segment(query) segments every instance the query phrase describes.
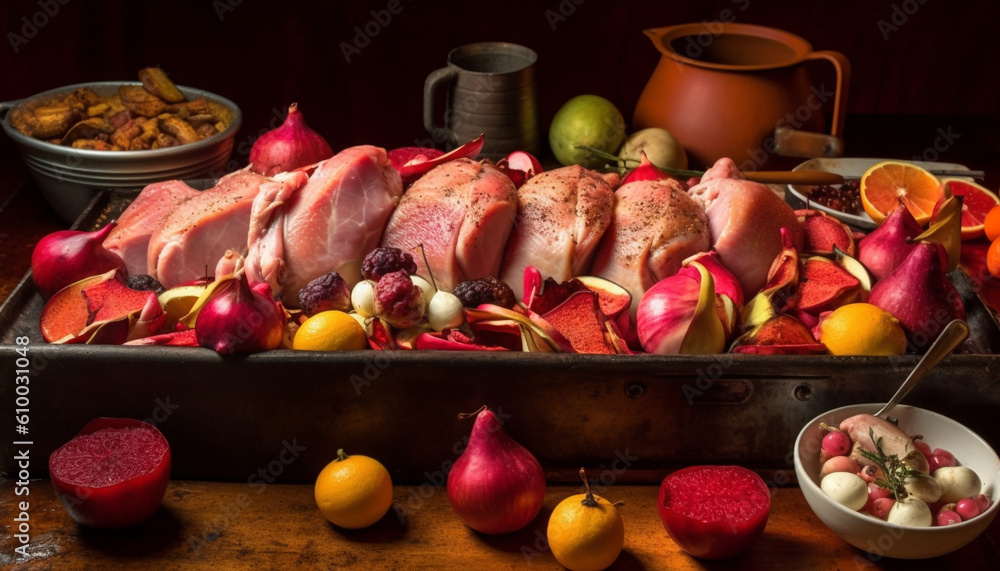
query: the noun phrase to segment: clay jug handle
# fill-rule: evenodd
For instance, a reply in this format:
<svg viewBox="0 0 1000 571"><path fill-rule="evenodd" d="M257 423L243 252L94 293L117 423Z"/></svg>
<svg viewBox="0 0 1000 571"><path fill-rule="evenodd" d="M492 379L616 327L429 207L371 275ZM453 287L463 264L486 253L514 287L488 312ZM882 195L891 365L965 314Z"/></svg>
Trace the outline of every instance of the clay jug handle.
<svg viewBox="0 0 1000 571"><path fill-rule="evenodd" d="M846 111L846 101L850 76L850 64L846 56L838 52L826 50L808 53L805 59L810 60L824 59L832 64L836 72L836 84L833 96L833 118L829 135L796 130L788 127L777 127L774 134L775 150L778 155L809 158L818 157L838 157L843 155L843 129ZM826 103L828 94L822 89L814 90L814 94L819 100L820 105Z"/></svg>
<svg viewBox="0 0 1000 571"><path fill-rule="evenodd" d="M846 102L849 85L851 68L849 60L842 53L830 50L812 52L805 57L809 60L825 59L833 65L836 72L836 84L834 96L834 105L831 135L842 138L846 109Z"/></svg>
<svg viewBox="0 0 1000 571"><path fill-rule="evenodd" d="M443 133L446 139L444 142L454 145L458 145L458 137L451 129L441 126L435 124L434 114L435 102L435 94L439 84L454 81L458 74L458 70L450 66L435 70L429 74L425 81L423 107L423 121L426 130L433 136L438 133Z"/></svg>

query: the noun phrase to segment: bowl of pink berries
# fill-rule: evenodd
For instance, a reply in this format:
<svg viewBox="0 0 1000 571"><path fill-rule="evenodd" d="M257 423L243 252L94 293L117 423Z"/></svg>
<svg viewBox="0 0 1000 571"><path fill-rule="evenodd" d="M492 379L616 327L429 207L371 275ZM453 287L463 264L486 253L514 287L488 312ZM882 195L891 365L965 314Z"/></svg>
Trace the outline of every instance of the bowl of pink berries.
<svg viewBox="0 0 1000 571"><path fill-rule="evenodd" d="M871 415L882 407L881 403L851 405L829 411L813 419L799 432L794 449L794 467L802 493L816 516L836 534L871 558L923 559L945 555L971 542L990 525L998 511L997 494L1000 490L1000 459L989 443L958 422L934 412L901 404L890 411L891 420Z"/></svg>

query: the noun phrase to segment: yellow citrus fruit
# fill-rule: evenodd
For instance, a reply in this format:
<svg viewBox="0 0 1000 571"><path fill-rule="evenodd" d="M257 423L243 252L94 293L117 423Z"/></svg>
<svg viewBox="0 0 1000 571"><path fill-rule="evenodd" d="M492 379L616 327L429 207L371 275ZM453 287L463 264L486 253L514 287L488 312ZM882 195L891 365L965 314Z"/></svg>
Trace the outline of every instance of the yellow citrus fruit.
<svg viewBox="0 0 1000 571"><path fill-rule="evenodd" d="M393 491L390 474L380 462L367 456L359 455L347 456L342 449L338 451L338 458L329 463L321 472L316 480L314 492L317 505L326 519L339 527L350 529L360 529L374 524L386 514L392 505Z"/></svg>
<svg viewBox="0 0 1000 571"><path fill-rule="evenodd" d="M298 350L331 351L360 350L367 347L367 338L364 330L355 318L344 312L335 310L331 310L315 314L302 323L296 332L292 344L292 348Z"/></svg>
<svg viewBox="0 0 1000 571"><path fill-rule="evenodd" d="M573 97L562 106L554 116L549 129L549 143L555 157L562 165L578 164L588 168L598 168L609 162L605 159L589 156L589 151L577 148L577 145L585 145L612 154L616 152L625 138L625 124L623 116L613 103L603 97L588 94Z"/></svg>
<svg viewBox="0 0 1000 571"><path fill-rule="evenodd" d="M907 344L905 332L897 319L888 312L874 305L866 303L855 303L839 307L819 322L819 339L833 355L860 355L881 356L900 355L905 352Z"/></svg>
<svg viewBox="0 0 1000 571"><path fill-rule="evenodd" d="M558 562L572 571L596 571L607 568L617 559L624 545L624 526L623 521L615 505L603 498L592 494L588 486L587 493L570 496L559 503L553 511L549 519L547 529L547 538L551 551Z"/></svg>
<svg viewBox="0 0 1000 571"><path fill-rule="evenodd" d="M935 176L926 170L912 163L900 161L883 161L872 166L863 174L860 183L860 195L865 212L878 224L885 219L900 200L904 204L920 225L925 226L930 219L936 204L945 194L946 190Z"/></svg>

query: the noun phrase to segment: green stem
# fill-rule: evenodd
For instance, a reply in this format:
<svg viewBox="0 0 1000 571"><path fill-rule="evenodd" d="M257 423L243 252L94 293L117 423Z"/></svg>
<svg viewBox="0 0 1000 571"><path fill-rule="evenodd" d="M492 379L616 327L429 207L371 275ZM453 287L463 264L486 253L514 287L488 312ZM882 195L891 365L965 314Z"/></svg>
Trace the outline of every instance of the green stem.
<svg viewBox="0 0 1000 571"><path fill-rule="evenodd" d="M626 159L587 145L575 145L575 148L585 151L596 157L619 163L626 169L635 168L626 166L629 163L636 163L636 167L640 161L633 159ZM653 164L659 169L676 176L691 177L700 177L704 175L704 171L691 170L687 169L679 169L661 166Z"/></svg>

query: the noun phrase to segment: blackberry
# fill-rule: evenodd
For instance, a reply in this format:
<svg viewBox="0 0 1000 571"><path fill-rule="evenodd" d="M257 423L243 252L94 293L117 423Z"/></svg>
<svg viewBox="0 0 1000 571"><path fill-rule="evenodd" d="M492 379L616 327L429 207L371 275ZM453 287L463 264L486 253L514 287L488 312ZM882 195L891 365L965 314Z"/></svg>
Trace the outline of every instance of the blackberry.
<svg viewBox="0 0 1000 571"><path fill-rule="evenodd" d="M484 303L492 304L511 309L517 302L513 290L504 282L492 276L469 280L459 283L451 292L460 299L465 307L475 308Z"/></svg>
<svg viewBox="0 0 1000 571"><path fill-rule="evenodd" d="M351 291L346 282L337 272L332 271L310 281L298 294L299 307L308 317L324 311L333 310L348 312L352 309L351 296Z"/></svg>
<svg viewBox="0 0 1000 571"><path fill-rule="evenodd" d="M400 270L406 271L407 276L416 274L417 266L411 254L394 247L378 247L367 254L363 260L361 272L364 278L378 282L383 275Z"/></svg>
<svg viewBox="0 0 1000 571"><path fill-rule="evenodd" d="M138 274L129 276L126 283L127 287L133 290L140 291L153 291L158 295L164 292L165 290L164 286L157 280L150 275L146 274Z"/></svg>

